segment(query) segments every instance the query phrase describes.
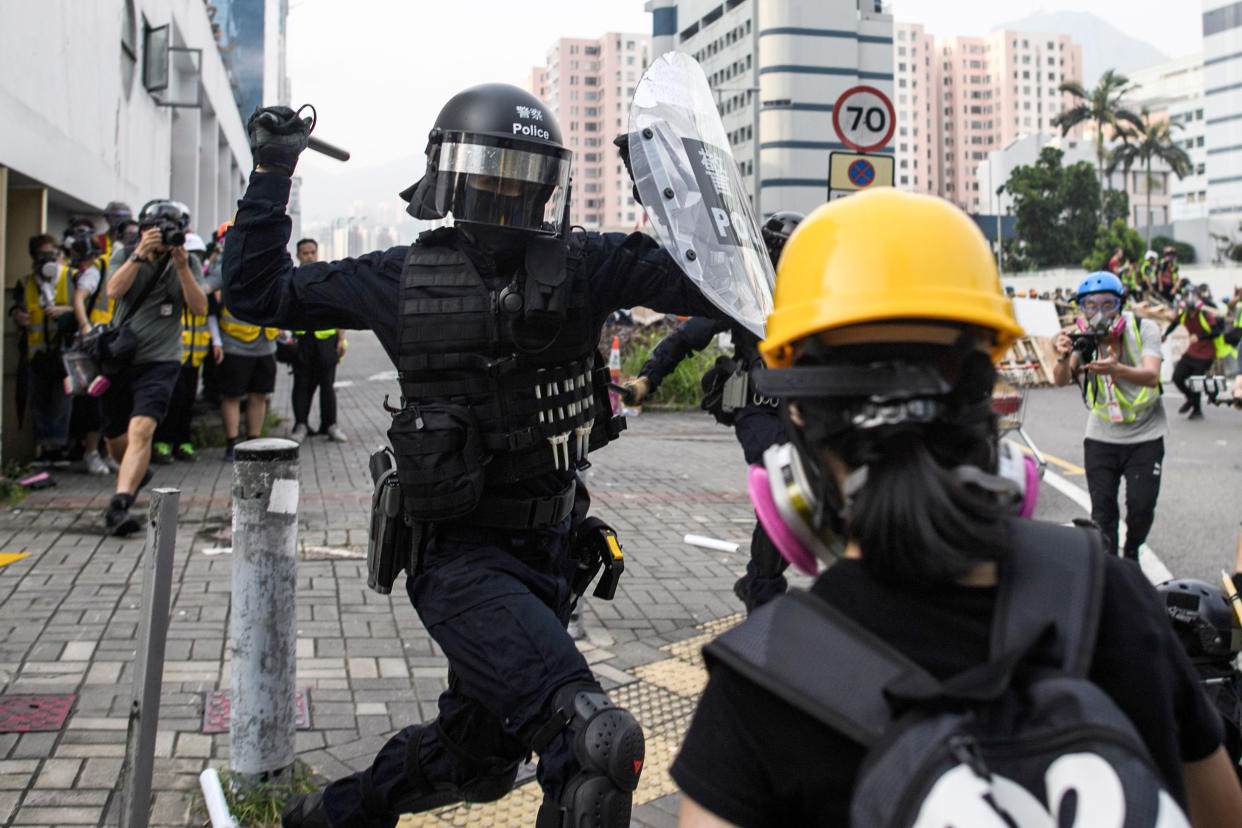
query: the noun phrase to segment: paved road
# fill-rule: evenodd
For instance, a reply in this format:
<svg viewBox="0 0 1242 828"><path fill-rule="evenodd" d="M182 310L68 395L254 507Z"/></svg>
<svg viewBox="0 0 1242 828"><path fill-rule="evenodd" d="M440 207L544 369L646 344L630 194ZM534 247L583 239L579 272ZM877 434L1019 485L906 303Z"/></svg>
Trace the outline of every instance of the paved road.
<svg viewBox="0 0 1242 828"><path fill-rule="evenodd" d="M697 648L739 617L730 584L743 569L752 516L744 491L743 459L731 433L701 414L646 414L633 418L626 436L597 457L588 475L598 513L619 528L628 564L615 602L588 601L584 653L617 701L636 711L648 734L648 762L635 811L635 825L672 826L678 801L666 771L704 678ZM16 509L0 510L0 555L27 555L0 569L0 700L27 693L76 695L64 727L47 733L0 733L0 824L23 826L116 824L116 781L123 754L141 590L142 540L103 539L101 515L110 493L92 478L69 473L55 490L35 493ZM311 729L298 732L299 757L328 778L361 767L395 728L432 716L444 682L444 661L402 595L383 597L366 590L363 571L369 491L365 457L383 438L387 417L379 403L398 390L389 364L372 336L356 332L340 373L341 425L353 438L346 445L311 439L301 451L298 684L310 689ZM229 494L231 471L214 449L197 464L161 468L154 484L181 488L182 504L156 764L153 826L202 825L203 817L192 809L197 773L207 766L227 766L228 737L202 733L204 693L228 688ZM1150 543L1177 573L1206 577L1231 558L1237 520L1237 436L1242 414L1212 410L1201 424L1174 421L1162 505ZM1030 395L1028 424L1040 447L1072 464L1079 462L1083 411L1072 390L1048 390ZM408 825L530 825L540 798L529 784L495 805L448 809L402 821ZM1063 521L1082 513L1072 500L1045 486L1039 515ZM712 552L682 543L689 531L742 543L737 553ZM275 409L288 415L288 378L281 376ZM1067 481L1083 485L1082 477L1060 468Z"/></svg>

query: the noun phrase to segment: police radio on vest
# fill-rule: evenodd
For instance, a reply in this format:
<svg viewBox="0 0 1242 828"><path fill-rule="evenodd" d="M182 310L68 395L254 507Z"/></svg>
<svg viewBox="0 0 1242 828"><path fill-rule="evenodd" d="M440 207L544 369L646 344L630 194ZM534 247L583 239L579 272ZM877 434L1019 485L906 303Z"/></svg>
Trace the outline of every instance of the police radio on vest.
<svg viewBox="0 0 1242 828"><path fill-rule="evenodd" d="M515 122L513 124L513 134L520 134L525 136L534 137L546 140L550 140L550 135L548 131L533 125L526 125Z"/></svg>

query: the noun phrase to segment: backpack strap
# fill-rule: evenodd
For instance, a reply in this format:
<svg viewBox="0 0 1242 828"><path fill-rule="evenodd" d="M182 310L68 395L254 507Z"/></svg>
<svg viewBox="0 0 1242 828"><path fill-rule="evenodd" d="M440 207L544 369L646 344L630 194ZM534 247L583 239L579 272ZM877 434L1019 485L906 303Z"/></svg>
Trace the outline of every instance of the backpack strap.
<svg viewBox="0 0 1242 828"><path fill-rule="evenodd" d="M1081 677L1086 675L1091 663L1097 634L1105 577L1105 553L1098 529L1079 526L1068 527L1033 520L1014 520L1011 524L1014 544L1009 555L1001 565L1001 581L993 623L990 650L992 660L998 660L1017 649L1028 649L1052 627L1056 635L1046 640L1049 655L1065 672Z"/></svg>
<svg viewBox="0 0 1242 828"><path fill-rule="evenodd" d="M821 599L801 590L791 590L788 594L755 610L744 623L727 631L703 648L709 665L719 661L766 690L866 747L881 739L893 715L886 694L875 689L897 686L926 688L930 692L939 686L933 677L894 648Z"/></svg>

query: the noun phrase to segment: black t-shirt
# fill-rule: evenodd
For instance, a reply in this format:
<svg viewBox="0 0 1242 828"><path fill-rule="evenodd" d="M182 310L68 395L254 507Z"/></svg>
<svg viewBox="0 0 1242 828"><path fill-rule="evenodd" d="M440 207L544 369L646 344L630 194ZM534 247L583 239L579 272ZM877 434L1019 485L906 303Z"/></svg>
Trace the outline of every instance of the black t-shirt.
<svg viewBox="0 0 1242 828"><path fill-rule="evenodd" d="M864 756L864 748L727 668L716 663L670 774L688 796L716 815L740 826L803 825L846 826L854 777ZM1107 692L1134 723L1166 781L1167 789L1185 806L1182 762L1203 759L1217 749L1223 735L1220 717L1199 686L1197 676L1174 633L1159 598L1136 565L1110 557L1091 680ZM951 585L928 592L906 591L875 582L857 560L841 560L820 577L811 591L885 640L941 680L986 660L997 589Z"/></svg>

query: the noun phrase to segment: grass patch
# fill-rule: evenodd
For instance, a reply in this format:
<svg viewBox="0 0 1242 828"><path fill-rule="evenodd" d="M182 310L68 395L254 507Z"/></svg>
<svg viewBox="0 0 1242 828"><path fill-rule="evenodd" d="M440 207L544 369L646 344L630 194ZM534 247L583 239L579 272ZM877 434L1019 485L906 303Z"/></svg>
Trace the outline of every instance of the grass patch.
<svg viewBox="0 0 1242 828"><path fill-rule="evenodd" d="M665 405L690 408L697 407L702 399L701 377L724 352L714 340L707 348L691 354L679 364L675 370L665 377L656 393L644 400L644 404ZM622 352L622 375L629 377L637 376L656 344L670 332L666 327L656 325L647 330L636 332Z"/></svg>
<svg viewBox="0 0 1242 828"><path fill-rule="evenodd" d="M28 490L16 482L28 474L29 470L27 466L13 462L8 462L0 472L0 507L10 506L20 502L27 496Z"/></svg>
<svg viewBox="0 0 1242 828"><path fill-rule="evenodd" d="M287 799L295 793L309 793L324 787L328 781L300 761L295 761L288 779L260 784L244 791L236 790L239 781L236 773L222 768L219 773L226 800L230 811L240 826L252 826L256 828L279 827L281 812ZM206 805L200 788L196 788L194 807L195 813L205 819L207 815Z"/></svg>

